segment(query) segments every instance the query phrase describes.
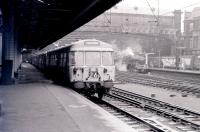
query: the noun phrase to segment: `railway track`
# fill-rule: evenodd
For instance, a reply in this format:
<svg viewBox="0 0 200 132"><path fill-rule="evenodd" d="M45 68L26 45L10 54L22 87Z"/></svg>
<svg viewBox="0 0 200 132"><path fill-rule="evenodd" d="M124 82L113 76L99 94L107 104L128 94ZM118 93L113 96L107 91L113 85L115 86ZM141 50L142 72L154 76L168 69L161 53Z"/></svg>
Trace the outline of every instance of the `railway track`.
<svg viewBox="0 0 200 132"><path fill-rule="evenodd" d="M139 132L174 132L169 128L165 126L160 125L160 123L155 122L147 118L142 118L133 114L130 110L131 108L131 106L127 105L128 104L122 102L119 100L117 100L110 95L106 95L106 98L103 99L99 105L105 109L107 111L123 121L130 126L135 130ZM129 107L129 109L124 109L125 106Z"/></svg>
<svg viewBox="0 0 200 132"><path fill-rule="evenodd" d="M118 81L125 82L129 82L137 84L147 85L149 86L158 87L171 90L175 90L181 92L185 94L190 94L194 95L198 97L200 96L200 87L199 89L200 84L196 82L196 83L188 81L180 80L171 79L157 76L151 76L134 73L120 72L119 71L116 77Z"/></svg>
<svg viewBox="0 0 200 132"><path fill-rule="evenodd" d="M99 100L99 98L94 96L90 97L83 93L81 93L81 94L89 99L93 102L95 103L110 113L118 118L123 121L134 129L134 131L141 132L175 132L169 129L171 128L164 126L163 126L159 123L153 121L147 118L142 118L138 116L134 115L134 113L131 113L131 111L127 109L122 108L123 105L123 107L125 106L129 107L129 109L133 108L134 106L128 104L128 105L120 100L119 100L115 98L111 95L107 94L103 97L103 100Z"/></svg>
<svg viewBox="0 0 200 132"><path fill-rule="evenodd" d="M191 132L200 132L200 114L180 107L171 105L167 103L146 97L123 90L117 88L113 88L110 93L106 95L103 99L103 104L100 105L113 114L119 117L119 118L123 118L127 124L131 125L133 128L142 132L146 131L165 132L174 132L178 131ZM138 113L142 114L146 116L143 116L139 115Z"/></svg>
<svg viewBox="0 0 200 132"><path fill-rule="evenodd" d="M101 106L102 107L108 111L110 113L121 119L121 120L125 122L134 129L140 132L173 132L168 129L169 128L163 127L157 123L153 122L150 120L143 118L138 117L133 114L130 113L130 111L125 110L120 107L122 106L118 106L114 103L116 103L116 100L112 102L111 101L110 99L109 101L103 100ZM159 125L160 127L157 126Z"/></svg>
<svg viewBox="0 0 200 132"><path fill-rule="evenodd" d="M156 72L154 71L153 70L152 75L157 76L166 77L164 78L169 78L177 80L187 81L191 83L199 83L200 85L200 81L199 78L198 80L199 76L193 75L187 75L178 73L174 73L164 72L165 73L161 72Z"/></svg>

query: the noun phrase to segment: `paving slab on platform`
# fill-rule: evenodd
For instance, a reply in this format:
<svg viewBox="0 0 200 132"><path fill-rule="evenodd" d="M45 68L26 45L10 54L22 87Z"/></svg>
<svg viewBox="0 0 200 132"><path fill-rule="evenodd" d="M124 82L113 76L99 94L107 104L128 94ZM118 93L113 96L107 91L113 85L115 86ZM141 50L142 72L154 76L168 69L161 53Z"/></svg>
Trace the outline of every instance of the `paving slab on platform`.
<svg viewBox="0 0 200 132"><path fill-rule="evenodd" d="M113 116L98 106L88 100L74 91L68 88L63 87L52 84L42 83L30 83L28 84L20 84L8 86L0 86L0 98L3 102L3 109L2 107L3 114L0 118L0 132L133 132L134 130L130 127L117 118Z"/></svg>
<svg viewBox="0 0 200 132"><path fill-rule="evenodd" d="M0 99L3 103L2 110L2 115L0 118L0 132L134 132L134 130L119 119L110 114L100 107L90 101L81 95L69 88L52 84L52 82L47 79L33 66L27 63L23 63L22 67L19 71L19 76L17 80L15 85L10 85L4 86L0 85Z"/></svg>

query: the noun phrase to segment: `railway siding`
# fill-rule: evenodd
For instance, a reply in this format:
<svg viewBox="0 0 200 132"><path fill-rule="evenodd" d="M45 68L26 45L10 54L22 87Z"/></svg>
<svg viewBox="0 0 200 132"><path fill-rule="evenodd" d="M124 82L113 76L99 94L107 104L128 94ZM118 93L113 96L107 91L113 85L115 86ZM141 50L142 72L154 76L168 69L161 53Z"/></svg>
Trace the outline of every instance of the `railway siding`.
<svg viewBox="0 0 200 132"><path fill-rule="evenodd" d="M163 89L157 88L150 86L145 86L138 84L133 84L130 83L126 84L116 84L115 87L117 87L121 89L125 90L138 94L152 98L165 102L169 103L170 104L178 106L195 111L196 112L200 112L200 102L199 104L200 99L192 96L183 97L181 93L178 93L174 91L170 91ZM154 95L153 97L151 96Z"/></svg>
<svg viewBox="0 0 200 132"><path fill-rule="evenodd" d="M164 118L174 123L175 124L171 126L170 124L166 125L173 129L180 129L182 130L186 128L190 131L193 129L195 131L199 131L200 129L200 114L193 111L187 110L187 109L171 105L167 103L157 100L149 98L139 95L123 90L117 88L113 88L110 93L103 99L107 101L107 103L114 105L115 109L120 109L116 111L128 111L128 112L132 113L132 108L130 107L134 107L148 112L145 114L151 113L155 113L154 118L156 114L157 115L161 117L159 118ZM140 122L145 118L141 117L138 119ZM165 124L161 125L164 129L166 129ZM135 119L136 117L137 119L137 114L135 112L134 116L136 115ZM154 120L159 122L161 122L156 119ZM129 116L131 115L129 114L125 114ZM148 118L146 118L150 120L152 119Z"/></svg>
<svg viewBox="0 0 200 132"><path fill-rule="evenodd" d="M167 103L157 100L143 96L137 94L131 93L127 91L116 88L113 88L111 92L113 96L114 95L122 96L128 100L132 99L131 100L131 101L133 100L135 104L139 104L141 106L142 103L144 108L152 111L156 111L157 113L158 114L169 117L173 120L177 120L177 119L181 122L186 124L190 122L191 125L196 128L199 127L200 127L200 113L197 113L193 111L184 108L178 107L180 106L175 106L168 103Z"/></svg>

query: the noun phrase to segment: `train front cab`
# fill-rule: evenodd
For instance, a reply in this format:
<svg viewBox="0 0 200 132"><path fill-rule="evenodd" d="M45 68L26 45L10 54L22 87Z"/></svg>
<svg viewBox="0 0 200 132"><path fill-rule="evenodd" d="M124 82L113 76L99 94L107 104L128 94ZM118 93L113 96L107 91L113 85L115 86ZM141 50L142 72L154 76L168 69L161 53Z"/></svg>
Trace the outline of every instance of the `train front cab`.
<svg viewBox="0 0 200 132"><path fill-rule="evenodd" d="M113 51L110 45L103 43L103 44L99 42L97 45L86 45L83 41L83 44L78 45L74 45L71 49L69 53L69 68L70 80L73 84L75 89L83 89L88 92L89 95L94 95L92 94L98 93L99 98L102 98L103 94L109 91L113 86L113 82L115 78L115 68L113 58Z"/></svg>

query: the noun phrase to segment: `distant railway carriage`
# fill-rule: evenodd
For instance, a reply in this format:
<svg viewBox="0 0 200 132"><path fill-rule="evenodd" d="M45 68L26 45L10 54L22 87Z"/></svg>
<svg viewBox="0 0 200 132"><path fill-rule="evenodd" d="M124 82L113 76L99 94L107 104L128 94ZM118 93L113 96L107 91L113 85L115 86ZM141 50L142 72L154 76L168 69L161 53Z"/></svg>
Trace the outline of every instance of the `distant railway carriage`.
<svg viewBox="0 0 200 132"><path fill-rule="evenodd" d="M57 79L62 79L72 84L74 88L79 89L83 89L87 91L91 95L98 93L98 95L101 99L105 92L108 92L113 85L113 81L115 80L115 68L113 58L113 50L111 45L94 39L88 39L86 40L81 40L73 43L67 46L57 49L52 50L45 53L41 53L32 57L32 63L45 72L49 74Z"/></svg>
<svg viewBox="0 0 200 132"><path fill-rule="evenodd" d="M180 56L164 56L160 57L160 67L172 69L176 69L177 67L177 69L186 70L200 70L200 56L194 55L184 55ZM157 57L151 57L150 60L150 64L153 64L149 66L152 68L159 68L159 58Z"/></svg>

